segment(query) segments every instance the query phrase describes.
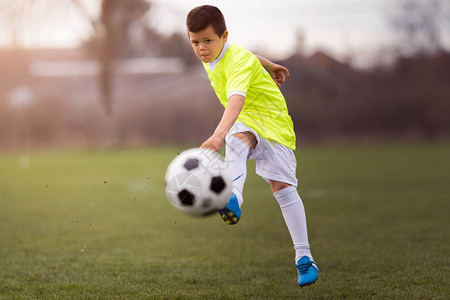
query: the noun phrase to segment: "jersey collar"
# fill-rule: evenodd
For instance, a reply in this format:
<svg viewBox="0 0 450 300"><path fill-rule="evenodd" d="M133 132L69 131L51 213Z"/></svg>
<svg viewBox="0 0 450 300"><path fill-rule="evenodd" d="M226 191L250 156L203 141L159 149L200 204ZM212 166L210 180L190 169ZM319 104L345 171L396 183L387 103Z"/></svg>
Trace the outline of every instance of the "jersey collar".
<svg viewBox="0 0 450 300"><path fill-rule="evenodd" d="M211 71L215 70L214 69L218 64L223 57L224 57L229 46L228 40L224 46L220 54L215 60L210 63L209 64Z"/></svg>

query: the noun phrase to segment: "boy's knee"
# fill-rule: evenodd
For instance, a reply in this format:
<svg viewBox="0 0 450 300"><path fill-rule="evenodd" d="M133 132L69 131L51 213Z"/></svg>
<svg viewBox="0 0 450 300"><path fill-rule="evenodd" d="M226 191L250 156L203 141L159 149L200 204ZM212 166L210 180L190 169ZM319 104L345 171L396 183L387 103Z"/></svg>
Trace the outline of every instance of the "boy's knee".
<svg viewBox="0 0 450 300"><path fill-rule="evenodd" d="M247 131L245 132L239 132L232 135L234 137L238 138L248 145L249 149L251 150L255 149L255 148L257 144L257 140L256 138L251 132Z"/></svg>
<svg viewBox="0 0 450 300"><path fill-rule="evenodd" d="M274 193L290 186L292 185L284 182L282 182L273 180L269 180L270 188L271 186L272 193Z"/></svg>

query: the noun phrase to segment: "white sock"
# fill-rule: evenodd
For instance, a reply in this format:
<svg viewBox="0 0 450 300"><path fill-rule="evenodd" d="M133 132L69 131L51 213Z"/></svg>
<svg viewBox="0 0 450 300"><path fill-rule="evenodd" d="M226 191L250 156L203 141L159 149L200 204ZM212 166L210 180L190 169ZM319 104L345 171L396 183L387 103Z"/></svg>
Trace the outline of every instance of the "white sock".
<svg viewBox="0 0 450 300"><path fill-rule="evenodd" d="M273 193L280 206L285 222L287 226L293 242L295 251L295 260L296 264L301 257L306 256L313 260L310 250L310 246L308 240L306 218L304 206L295 186L290 186Z"/></svg>
<svg viewBox="0 0 450 300"><path fill-rule="evenodd" d="M240 208L243 202L243 189L247 174L247 170L246 166L247 158L249 152L249 148L247 144L240 139L236 137L232 136L226 143L226 163L231 174L232 180L232 191L237 197Z"/></svg>

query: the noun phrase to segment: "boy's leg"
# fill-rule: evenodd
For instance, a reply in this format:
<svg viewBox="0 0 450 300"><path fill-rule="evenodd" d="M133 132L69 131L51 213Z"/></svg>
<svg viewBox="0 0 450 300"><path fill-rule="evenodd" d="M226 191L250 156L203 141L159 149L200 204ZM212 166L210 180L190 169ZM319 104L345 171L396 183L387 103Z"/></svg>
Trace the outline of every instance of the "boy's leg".
<svg viewBox="0 0 450 300"><path fill-rule="evenodd" d="M295 261L297 262L302 256L308 256L312 261L312 257L308 240L306 216L302 201L295 187L287 183L272 180L268 180L272 190L272 192L279 204L294 245L295 253Z"/></svg>
<svg viewBox="0 0 450 300"><path fill-rule="evenodd" d="M273 194L279 203L284 218L294 244L295 254L295 260L298 273L298 285L302 287L314 283L317 279L319 269L313 260L311 255L307 232L306 217L304 207L301 199L297 191L296 187L286 183L272 180L268 180L270 184Z"/></svg>
<svg viewBox="0 0 450 300"><path fill-rule="evenodd" d="M227 142L226 147L226 162L232 178L232 191L237 197L239 202L239 206L241 206L243 202L243 197L242 195L247 173L246 163L249 151L255 148L257 143L255 136L249 132L241 132L239 133L233 134Z"/></svg>
<svg viewBox="0 0 450 300"><path fill-rule="evenodd" d="M226 140L226 162L232 178L232 194L225 208L219 210L219 213L225 222L231 225L236 224L239 220L241 215L240 208L243 202L243 189L247 174L246 163L249 151L255 148L257 143L256 137L252 133L248 132L239 132L232 135Z"/></svg>

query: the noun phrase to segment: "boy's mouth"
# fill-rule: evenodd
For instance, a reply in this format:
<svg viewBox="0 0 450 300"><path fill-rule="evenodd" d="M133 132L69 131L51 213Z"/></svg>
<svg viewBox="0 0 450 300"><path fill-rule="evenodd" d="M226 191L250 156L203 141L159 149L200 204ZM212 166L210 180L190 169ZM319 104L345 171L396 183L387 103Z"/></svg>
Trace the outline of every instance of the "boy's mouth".
<svg viewBox="0 0 450 300"><path fill-rule="evenodd" d="M205 55L200 55L201 60L208 60L210 56L209 54L203 54Z"/></svg>

